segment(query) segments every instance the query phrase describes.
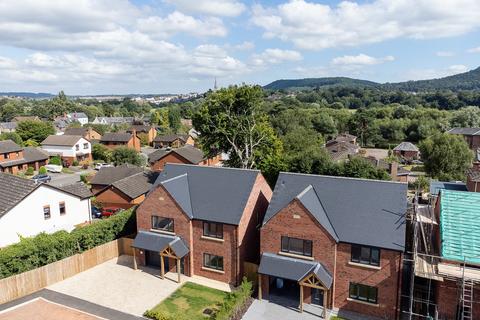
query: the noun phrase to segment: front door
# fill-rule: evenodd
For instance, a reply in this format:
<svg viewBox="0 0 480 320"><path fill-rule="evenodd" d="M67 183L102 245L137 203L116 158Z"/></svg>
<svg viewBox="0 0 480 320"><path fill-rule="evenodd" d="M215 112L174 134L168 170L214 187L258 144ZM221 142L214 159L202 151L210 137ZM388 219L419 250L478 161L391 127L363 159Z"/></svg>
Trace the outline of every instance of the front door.
<svg viewBox="0 0 480 320"><path fill-rule="evenodd" d="M312 288L311 295L311 303L316 305L323 306L324 296L324 291L320 289L314 288Z"/></svg>
<svg viewBox="0 0 480 320"><path fill-rule="evenodd" d="M159 268L161 267L160 258L160 256L158 252L150 251L146 250L145 252L146 256L146 265L149 266ZM169 259L166 257L164 257L164 266L165 272L168 272L169 268Z"/></svg>

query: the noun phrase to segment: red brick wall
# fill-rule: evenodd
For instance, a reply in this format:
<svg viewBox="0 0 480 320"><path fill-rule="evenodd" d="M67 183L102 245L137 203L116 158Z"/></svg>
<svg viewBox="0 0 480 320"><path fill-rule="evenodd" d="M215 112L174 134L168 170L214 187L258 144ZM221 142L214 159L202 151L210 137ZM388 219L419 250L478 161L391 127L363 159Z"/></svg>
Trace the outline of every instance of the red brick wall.
<svg viewBox="0 0 480 320"><path fill-rule="evenodd" d="M23 151L19 151L17 156L17 152L12 152L8 153L8 158L6 158L4 153L0 153L0 161L9 161L23 158Z"/></svg>
<svg viewBox="0 0 480 320"><path fill-rule="evenodd" d="M187 164L191 164L191 162L190 162L184 158L173 152L172 152L167 155L161 159L152 164L151 165L151 169L154 171L161 171L163 170L166 163L174 163Z"/></svg>
<svg viewBox="0 0 480 320"><path fill-rule="evenodd" d="M443 282L437 282L437 302L439 317L439 319L456 319L457 305L460 301L461 287L455 282L450 280L446 280ZM480 295L480 286L476 285L473 295L473 308L472 319L480 319L480 301L478 298Z"/></svg>
<svg viewBox="0 0 480 320"><path fill-rule="evenodd" d="M394 154L400 157L402 157L409 160L417 159L418 157L418 151L404 151L403 153L400 151L394 151Z"/></svg>

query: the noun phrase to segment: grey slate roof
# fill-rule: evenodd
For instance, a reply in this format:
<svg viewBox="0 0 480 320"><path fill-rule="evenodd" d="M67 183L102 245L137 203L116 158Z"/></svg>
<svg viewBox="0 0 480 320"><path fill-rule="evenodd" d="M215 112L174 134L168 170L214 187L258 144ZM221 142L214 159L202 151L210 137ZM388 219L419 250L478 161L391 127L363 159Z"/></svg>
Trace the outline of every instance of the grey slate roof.
<svg viewBox="0 0 480 320"><path fill-rule="evenodd" d="M132 134L130 133L118 133L108 132L110 133L106 133L101 137L100 141L103 142L127 142L132 138Z"/></svg>
<svg viewBox="0 0 480 320"><path fill-rule="evenodd" d="M177 257L181 258L185 256L189 251L188 247L184 241L180 237L176 236L163 234L147 231L139 231L136 236L133 243L132 247L156 252L160 252L169 247L174 251Z"/></svg>
<svg viewBox="0 0 480 320"><path fill-rule="evenodd" d="M3 122L1 123L0 124L0 128L8 130L13 130L17 128L17 122Z"/></svg>
<svg viewBox="0 0 480 320"><path fill-rule="evenodd" d="M160 173L154 186L154 188L162 184L184 211L194 219L237 225L239 223L256 179L260 172L257 170L252 170L179 164L166 164L164 170Z"/></svg>
<svg viewBox="0 0 480 320"><path fill-rule="evenodd" d="M314 273L325 286L328 290L331 287L333 280L332 276L328 270L320 263L315 261L310 261L277 255L278 254L267 253L263 253L261 257L261 261L258 269L258 273L295 281L299 281L306 277L309 273Z"/></svg>
<svg viewBox="0 0 480 320"><path fill-rule="evenodd" d="M100 169L95 175L91 181L91 185L109 185L117 181L138 173L143 171L143 169L139 167L127 164L125 164L115 167L105 167Z"/></svg>
<svg viewBox="0 0 480 320"><path fill-rule="evenodd" d="M64 146L74 146L79 140L83 138L82 136L78 135L51 135L41 142L41 145L45 145Z"/></svg>
<svg viewBox="0 0 480 320"><path fill-rule="evenodd" d="M179 148L173 149L169 148L165 148L157 150L149 155L148 158L149 163L154 163L171 153L175 153L179 155L188 161L193 164L197 164L204 160L204 155L203 151L199 149L189 145L184 146Z"/></svg>
<svg viewBox="0 0 480 320"><path fill-rule="evenodd" d="M166 134L168 135L163 135L155 137L154 141L159 142L172 142L178 139L180 139L185 142L187 141L188 135L184 134Z"/></svg>
<svg viewBox="0 0 480 320"><path fill-rule="evenodd" d="M440 190L445 190L464 191L468 191L465 183L461 182L449 182L435 181L431 181L429 191L431 195L435 195L435 196L439 194Z"/></svg>
<svg viewBox="0 0 480 320"><path fill-rule="evenodd" d="M280 173L274 191L271 201L264 219L264 225L282 209L301 194L307 187L312 186L322 206L305 196L301 197L304 202L310 199L307 209L313 210L312 214L325 228L329 228L321 211L323 209L340 242L359 244L394 250L403 251L405 246L405 214L407 210L407 184L403 183L351 178L289 173ZM312 197L314 192L309 192L308 196Z"/></svg>
<svg viewBox="0 0 480 320"><path fill-rule="evenodd" d="M476 127L472 128L465 128L457 127L449 130L448 133L454 134L469 135L480 135L480 128Z"/></svg>
<svg viewBox="0 0 480 320"><path fill-rule="evenodd" d="M65 130L64 135L72 135L83 136L88 130L88 128L84 127L80 127L82 128L70 128Z"/></svg>
<svg viewBox="0 0 480 320"><path fill-rule="evenodd" d="M9 174L0 172L0 217L1 217L10 210L14 207L40 185L31 180L26 179Z"/></svg>
<svg viewBox="0 0 480 320"><path fill-rule="evenodd" d="M141 172L136 174L129 176L117 181L113 182L112 185L113 186L132 199L134 199L144 194L148 193L154 183L158 173L150 172Z"/></svg>
<svg viewBox="0 0 480 320"><path fill-rule="evenodd" d="M419 151L418 147L413 144L414 143L408 142L401 142L400 144L396 146L393 150L396 151L414 151L418 152Z"/></svg>
<svg viewBox="0 0 480 320"><path fill-rule="evenodd" d="M21 151L23 148L11 140L2 140L4 141L0 141L0 153L7 153Z"/></svg>
<svg viewBox="0 0 480 320"><path fill-rule="evenodd" d="M77 182L72 184L59 187L57 188L59 189L76 196L82 199L86 199L92 197L93 195L89 188L82 182Z"/></svg>
<svg viewBox="0 0 480 320"><path fill-rule="evenodd" d="M152 127L151 126L143 125L133 125L126 131L131 133L134 130L138 132L142 132L147 133L151 130Z"/></svg>

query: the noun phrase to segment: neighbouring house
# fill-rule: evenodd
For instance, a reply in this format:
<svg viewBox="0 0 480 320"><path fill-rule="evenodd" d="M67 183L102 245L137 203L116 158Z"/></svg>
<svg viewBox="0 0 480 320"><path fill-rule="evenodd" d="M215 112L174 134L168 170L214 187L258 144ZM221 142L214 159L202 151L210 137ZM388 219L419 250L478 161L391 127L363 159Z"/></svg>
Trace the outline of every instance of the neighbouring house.
<svg viewBox="0 0 480 320"><path fill-rule="evenodd" d="M408 161L415 160L419 158L419 150L417 146L410 142L401 142L400 144L396 146L393 150L393 154L400 158Z"/></svg>
<svg viewBox="0 0 480 320"><path fill-rule="evenodd" d="M403 257L405 249L405 217L407 210L407 183L290 173L280 173L264 220L261 227L261 259L258 271L259 277L259 298L279 297L285 301L299 300L299 310L303 310L303 303L322 306L327 311L348 319L398 319L399 311Z"/></svg>
<svg viewBox="0 0 480 320"><path fill-rule="evenodd" d="M153 172L144 172L142 171L119 180L115 181L95 194L96 200L99 203L104 207L111 207L127 209L139 204L143 202L147 193L148 193L156 179L158 174Z"/></svg>
<svg viewBox="0 0 480 320"><path fill-rule="evenodd" d="M141 148L140 140L136 134L137 133L116 132L118 133L110 132L111 133L106 133L100 138L100 143L111 149L114 149L120 147L126 147L131 148L139 152Z"/></svg>
<svg viewBox="0 0 480 320"><path fill-rule="evenodd" d="M451 134L462 135L471 150L474 151L475 155L475 160L478 161L480 160L479 154L480 148L480 128L476 127L470 128L465 128L457 127L451 129L447 132Z"/></svg>
<svg viewBox="0 0 480 320"><path fill-rule="evenodd" d="M153 142L153 146L156 148L168 148L166 147L174 148L178 148L183 146L187 144L188 145L192 145L192 147L195 143L194 140L190 135L184 134L169 134L167 135L161 135L156 137Z"/></svg>
<svg viewBox="0 0 480 320"><path fill-rule="evenodd" d="M66 118L71 122L78 122L82 125L84 125L88 123L88 117L85 113L81 112L72 112L74 113L70 113L66 114Z"/></svg>
<svg viewBox="0 0 480 320"><path fill-rule="evenodd" d="M58 187L42 183L37 184L33 181L5 173L0 173L0 248L17 242L23 237L34 236L41 232L51 233L61 230L71 231L77 226L91 221L90 191L82 184L72 186Z"/></svg>
<svg viewBox="0 0 480 320"><path fill-rule="evenodd" d="M466 187L468 191L475 192L480 192L480 167L477 165L473 165L475 166L467 170L467 176Z"/></svg>
<svg viewBox="0 0 480 320"><path fill-rule="evenodd" d="M139 173L144 171L142 168L128 164L123 164L116 167L104 167L99 170L90 181L91 186L91 190L94 195L103 190L111 185L115 182Z"/></svg>
<svg viewBox="0 0 480 320"><path fill-rule="evenodd" d="M349 157L357 155L359 153L360 147L356 144L350 143L352 142L339 140L334 139L327 142L325 146L331 157L335 161L346 161Z"/></svg>
<svg viewBox="0 0 480 320"><path fill-rule="evenodd" d="M53 121L53 122L56 132L57 135L59 135L63 134L66 129L68 128L69 124L69 122L64 119L58 119L58 118Z"/></svg>
<svg viewBox="0 0 480 320"><path fill-rule="evenodd" d="M157 150L148 156L148 162L152 170L157 171L162 171L164 167L167 163L178 163L199 165L206 166L216 166L221 165L221 157L222 156L218 155L212 158L205 158L203 151L199 149L189 145L185 145L185 146L173 149L171 148L166 148Z"/></svg>
<svg viewBox="0 0 480 320"><path fill-rule="evenodd" d="M81 136L77 135L49 135L45 140L41 142L41 148L51 156L58 156L61 158L65 165L69 166L75 161L92 161L91 148L91 143L87 140Z"/></svg>
<svg viewBox="0 0 480 320"><path fill-rule="evenodd" d="M10 121L14 122L31 121L40 121L40 118L37 116L16 116Z"/></svg>
<svg viewBox="0 0 480 320"><path fill-rule="evenodd" d="M154 127L145 125L132 125L132 127L127 130L127 133L132 133L135 131L137 135L143 134L146 135L149 146L150 144L151 146L154 140L157 135L157 131Z"/></svg>
<svg viewBox="0 0 480 320"><path fill-rule="evenodd" d="M342 142L346 142L355 145L357 145L357 137L348 133L342 133L340 134L339 134L334 138L331 140L327 141L327 145L333 141Z"/></svg>
<svg viewBox="0 0 480 320"><path fill-rule="evenodd" d="M17 127L17 122L4 122L0 123L0 134L3 133L8 133L15 132Z"/></svg>
<svg viewBox="0 0 480 320"><path fill-rule="evenodd" d="M70 135L81 136L86 139L90 141L96 141L100 140L102 136L97 131L92 128L88 127L83 127L79 128L70 128L65 130L64 135Z"/></svg>
<svg viewBox="0 0 480 320"><path fill-rule="evenodd" d="M167 164L144 201L136 210L138 232L133 244L134 250L134 268L138 264L151 266L160 269L159 274L163 277L166 272L171 271L177 272L179 281L181 273L190 276L200 276L235 285L240 283L244 274L244 262L258 262L259 242L259 232L258 227L262 220L272 194L270 187L259 171L242 169L173 164Z"/></svg>
<svg viewBox="0 0 480 320"><path fill-rule="evenodd" d="M34 170L38 170L41 166L48 165L49 155L44 152L43 151L33 147L21 147L11 140L6 140L4 141L0 141L0 171L15 174L26 171L30 167L34 168Z"/></svg>
<svg viewBox="0 0 480 320"><path fill-rule="evenodd" d="M91 122L94 124L117 125L124 124L133 124L133 123L135 119L132 117L97 117Z"/></svg>
<svg viewBox="0 0 480 320"><path fill-rule="evenodd" d="M365 159L378 169L382 169L386 171L390 176L393 181L405 182L409 182L409 177L411 173L410 171L402 167L399 167L398 162L394 161L389 163L382 159L378 159L372 156L363 158Z"/></svg>

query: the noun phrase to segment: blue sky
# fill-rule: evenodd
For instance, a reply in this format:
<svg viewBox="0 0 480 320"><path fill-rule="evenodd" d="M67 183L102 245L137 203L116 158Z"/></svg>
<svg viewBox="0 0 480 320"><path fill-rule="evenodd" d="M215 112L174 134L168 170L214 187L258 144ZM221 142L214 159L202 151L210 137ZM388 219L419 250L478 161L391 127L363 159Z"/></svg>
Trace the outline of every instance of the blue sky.
<svg viewBox="0 0 480 320"><path fill-rule="evenodd" d="M64 89L67 94L175 93L207 90L212 87L215 77L221 86L238 83L257 83L263 85L277 79L332 76L347 76L381 82L391 82L441 77L480 67L480 0L404 0L332 1L294 0L272 1L212 0L80 0L74 2L67 0L18 0L0 2L0 91L57 92Z"/></svg>

